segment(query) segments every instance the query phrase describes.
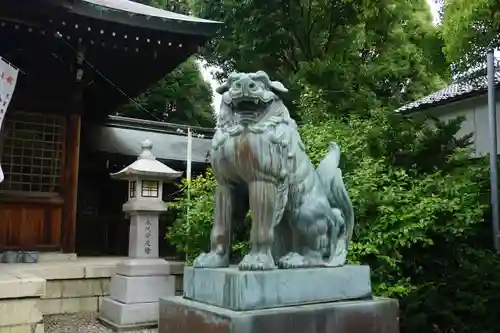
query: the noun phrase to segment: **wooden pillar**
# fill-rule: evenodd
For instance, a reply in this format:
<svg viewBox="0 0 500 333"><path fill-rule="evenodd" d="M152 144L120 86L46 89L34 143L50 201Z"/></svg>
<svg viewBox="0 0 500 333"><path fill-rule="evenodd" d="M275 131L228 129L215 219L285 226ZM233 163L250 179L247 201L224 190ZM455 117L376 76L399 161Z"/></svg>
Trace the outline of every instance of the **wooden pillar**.
<svg viewBox="0 0 500 333"><path fill-rule="evenodd" d="M66 253L71 253L75 252L76 225L77 205L78 182L79 164L80 144L81 116L78 114L72 114L68 116L66 142L66 161L64 169L65 191L65 201L63 213L62 228L62 250Z"/></svg>
<svg viewBox="0 0 500 333"><path fill-rule="evenodd" d="M71 108L70 113L67 118L66 141L66 146L65 148L66 154L64 169L64 181L65 187L64 194L65 200L63 212L61 241L62 251L66 253L75 253L76 235L77 204L78 184L80 147L81 125L81 117L83 110L83 86L82 82L84 61L84 50L80 48L80 52L77 56L75 65L72 70L75 80L71 104Z"/></svg>

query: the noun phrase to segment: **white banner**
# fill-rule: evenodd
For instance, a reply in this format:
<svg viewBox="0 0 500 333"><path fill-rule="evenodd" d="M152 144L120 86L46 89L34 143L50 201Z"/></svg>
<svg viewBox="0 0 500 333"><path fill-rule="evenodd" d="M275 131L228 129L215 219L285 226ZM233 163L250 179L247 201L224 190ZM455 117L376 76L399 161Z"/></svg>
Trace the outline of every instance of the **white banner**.
<svg viewBox="0 0 500 333"><path fill-rule="evenodd" d="M7 111L7 109L12 98L17 81L18 75L18 69L15 68L3 59L0 56L0 132L2 127L4 118ZM0 184L4 179L4 175L0 164Z"/></svg>

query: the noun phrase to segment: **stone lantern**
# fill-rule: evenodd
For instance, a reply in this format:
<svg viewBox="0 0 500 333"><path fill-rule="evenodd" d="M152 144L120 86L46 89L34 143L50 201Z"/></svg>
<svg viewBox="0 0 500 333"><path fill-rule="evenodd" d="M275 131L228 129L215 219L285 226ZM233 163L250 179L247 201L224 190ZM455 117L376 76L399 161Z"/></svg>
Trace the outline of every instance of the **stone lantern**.
<svg viewBox="0 0 500 333"><path fill-rule="evenodd" d="M110 296L103 299L99 319L106 324L117 330L156 326L158 317L158 303L159 297L175 295L175 278L170 273L170 268L168 262L159 258L159 230L158 226L159 215L167 210L167 206L162 200L163 183L180 177L183 173L174 170L157 160L153 154L151 141L146 140L141 143L142 151L136 161L122 170L110 175L115 179L128 180L128 200L123 206L123 211L130 216L129 258L117 264L116 273L111 279L110 288Z"/></svg>

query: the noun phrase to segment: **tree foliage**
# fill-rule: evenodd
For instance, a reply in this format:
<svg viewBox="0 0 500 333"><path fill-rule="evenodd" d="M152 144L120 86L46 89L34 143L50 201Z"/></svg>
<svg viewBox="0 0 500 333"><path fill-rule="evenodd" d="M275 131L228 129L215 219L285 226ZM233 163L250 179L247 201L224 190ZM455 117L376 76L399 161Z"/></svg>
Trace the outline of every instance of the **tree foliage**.
<svg viewBox="0 0 500 333"><path fill-rule="evenodd" d="M207 127L213 127L212 90L210 84L205 81L201 75L199 68L193 57L182 64L142 94L135 99L133 103L130 103L119 110L117 114L129 117L161 121Z"/></svg>
<svg viewBox="0 0 500 333"><path fill-rule="evenodd" d="M330 104L329 112L360 112L379 106L396 106L414 99L439 87L448 77L448 69L442 50L443 44L434 25L426 0L405 1L387 0L370 1L350 0L341 1L331 0L277 0L265 1L251 0L247 1L231 0L189 0L194 12L200 16L224 22L224 26L219 35L205 50L204 57L209 63L222 69L224 75L233 70L246 71L266 70L273 78L280 80L295 92L289 97L296 100L304 84L323 89L324 93L323 100Z"/></svg>
<svg viewBox="0 0 500 333"><path fill-rule="evenodd" d="M496 0L445 0L444 5L442 29L442 34L446 43L445 50L448 59L456 65L458 71L465 71L485 62L485 55L488 50L500 48L500 2Z"/></svg>

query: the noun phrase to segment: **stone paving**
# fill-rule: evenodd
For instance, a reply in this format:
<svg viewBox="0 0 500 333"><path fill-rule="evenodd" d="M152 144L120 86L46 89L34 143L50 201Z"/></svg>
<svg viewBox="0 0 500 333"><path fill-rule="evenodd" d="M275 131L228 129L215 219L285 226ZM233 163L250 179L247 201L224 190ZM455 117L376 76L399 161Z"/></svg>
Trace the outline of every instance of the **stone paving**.
<svg viewBox="0 0 500 333"><path fill-rule="evenodd" d="M97 313L92 312L88 313L81 313L73 315L57 315L45 316L43 320L45 333L114 333L113 331L98 323L96 319ZM156 333L158 329L145 329L138 331L130 331L127 333Z"/></svg>

